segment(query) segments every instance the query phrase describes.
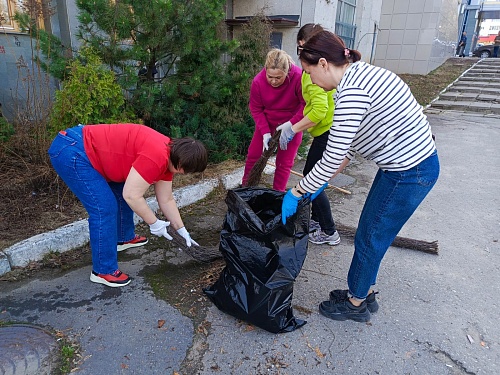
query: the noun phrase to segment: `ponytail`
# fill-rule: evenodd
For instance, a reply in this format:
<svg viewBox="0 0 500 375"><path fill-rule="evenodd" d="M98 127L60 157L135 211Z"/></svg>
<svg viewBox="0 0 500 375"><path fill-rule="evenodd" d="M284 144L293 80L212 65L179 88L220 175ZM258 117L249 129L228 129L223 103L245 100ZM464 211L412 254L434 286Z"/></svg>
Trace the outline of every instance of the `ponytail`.
<svg viewBox="0 0 500 375"><path fill-rule="evenodd" d="M336 66L343 66L351 62L356 62L361 60L361 55L359 51L347 48L343 40L337 35L329 31L324 30L313 34L302 47L303 47L300 54L300 59L310 65L316 65L320 58L325 58L330 63Z"/></svg>

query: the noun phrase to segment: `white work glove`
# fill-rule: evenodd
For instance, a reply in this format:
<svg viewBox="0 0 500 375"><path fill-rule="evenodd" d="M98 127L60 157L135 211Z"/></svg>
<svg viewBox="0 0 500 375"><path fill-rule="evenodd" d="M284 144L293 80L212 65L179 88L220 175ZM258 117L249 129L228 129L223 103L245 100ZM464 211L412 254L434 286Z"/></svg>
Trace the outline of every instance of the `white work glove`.
<svg viewBox="0 0 500 375"><path fill-rule="evenodd" d="M150 225L150 232L154 235L159 236L157 237L162 237L162 236L169 240L170 240L174 239L168 234L167 229L167 228L170 224L170 222L157 219L158 220L154 223Z"/></svg>
<svg viewBox="0 0 500 375"><path fill-rule="evenodd" d="M280 140L279 138L280 148L283 150L287 150L287 145L294 137L296 133L292 130L292 124L289 120L277 127L277 130L281 130Z"/></svg>
<svg viewBox="0 0 500 375"><path fill-rule="evenodd" d="M189 233L188 232L185 227L183 227L179 229L178 228L177 232L179 235L183 237L186 241L186 245L190 248L192 244L198 246L199 246L199 244L191 238Z"/></svg>
<svg viewBox="0 0 500 375"><path fill-rule="evenodd" d="M272 137L270 133L265 133L263 136L263 150L268 150L269 148L269 143Z"/></svg>

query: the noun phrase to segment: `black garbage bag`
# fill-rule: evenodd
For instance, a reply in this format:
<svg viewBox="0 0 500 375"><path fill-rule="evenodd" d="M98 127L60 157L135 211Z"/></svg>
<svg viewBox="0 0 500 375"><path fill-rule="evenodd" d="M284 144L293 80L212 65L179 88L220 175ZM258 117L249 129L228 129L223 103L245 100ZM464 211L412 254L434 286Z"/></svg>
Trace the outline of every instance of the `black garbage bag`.
<svg viewBox="0 0 500 375"><path fill-rule="evenodd" d="M281 209L284 193L272 189L256 188L241 188L228 191L225 201L228 207L221 234L219 248L225 260L226 264L217 281L204 291L211 301L222 311L273 333L290 332L304 325L306 321L293 317L292 306L293 284L301 269L307 253L310 210L309 200L301 200L297 214L289 218L286 225L281 224Z"/></svg>

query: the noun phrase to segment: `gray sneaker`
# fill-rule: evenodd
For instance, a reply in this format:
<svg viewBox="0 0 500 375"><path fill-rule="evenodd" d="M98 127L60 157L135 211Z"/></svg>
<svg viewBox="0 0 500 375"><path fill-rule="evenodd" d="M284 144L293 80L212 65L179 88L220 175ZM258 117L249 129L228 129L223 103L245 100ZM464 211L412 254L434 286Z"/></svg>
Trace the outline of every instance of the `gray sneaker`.
<svg viewBox="0 0 500 375"><path fill-rule="evenodd" d="M338 232L336 230L332 235L328 235L321 230L317 230L309 235L309 241L312 243L317 244L321 244L338 245L340 242L340 237Z"/></svg>
<svg viewBox="0 0 500 375"><path fill-rule="evenodd" d="M319 222L316 221L312 219L310 220L309 229L309 233L311 233L321 229Z"/></svg>

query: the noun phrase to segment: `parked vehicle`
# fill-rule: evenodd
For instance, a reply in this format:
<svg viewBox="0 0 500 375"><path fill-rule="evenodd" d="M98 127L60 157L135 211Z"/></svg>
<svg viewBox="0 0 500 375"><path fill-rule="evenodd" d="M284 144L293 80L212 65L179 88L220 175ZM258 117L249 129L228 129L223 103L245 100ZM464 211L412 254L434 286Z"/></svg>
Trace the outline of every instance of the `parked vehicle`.
<svg viewBox="0 0 500 375"><path fill-rule="evenodd" d="M478 47L472 52L473 56L476 56L482 58L488 58L492 56L493 55L493 51L494 45L483 45Z"/></svg>

